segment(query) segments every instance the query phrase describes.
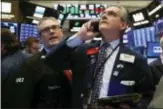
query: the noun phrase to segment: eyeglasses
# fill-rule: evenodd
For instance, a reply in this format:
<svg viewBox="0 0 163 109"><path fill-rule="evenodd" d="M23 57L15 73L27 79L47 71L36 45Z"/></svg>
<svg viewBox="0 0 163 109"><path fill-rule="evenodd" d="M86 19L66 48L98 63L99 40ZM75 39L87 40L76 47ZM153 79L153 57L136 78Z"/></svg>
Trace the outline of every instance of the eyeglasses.
<svg viewBox="0 0 163 109"><path fill-rule="evenodd" d="M58 25L51 25L53 26L43 28L43 29L39 31L41 32L45 32L43 33L47 32L50 32L51 29L57 31L55 30L59 30L61 27Z"/></svg>

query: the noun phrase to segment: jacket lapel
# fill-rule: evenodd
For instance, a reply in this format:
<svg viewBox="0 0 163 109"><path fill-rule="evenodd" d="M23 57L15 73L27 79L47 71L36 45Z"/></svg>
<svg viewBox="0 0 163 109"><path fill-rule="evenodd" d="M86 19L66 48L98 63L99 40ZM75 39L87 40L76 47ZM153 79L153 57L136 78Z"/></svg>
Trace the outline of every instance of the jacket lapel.
<svg viewBox="0 0 163 109"><path fill-rule="evenodd" d="M47 57L45 56L47 52L46 51L45 49L42 49L41 53L40 51L40 55L41 61L43 58L43 60Z"/></svg>
<svg viewBox="0 0 163 109"><path fill-rule="evenodd" d="M94 79L94 72L96 65L98 54L98 50L95 50L99 48L100 42L101 41L98 41L92 44L88 44L86 47L86 54L89 60L89 73L87 73L88 81L88 85L87 83L88 86L86 87L90 89L92 85L92 83Z"/></svg>
<svg viewBox="0 0 163 109"><path fill-rule="evenodd" d="M121 66L122 68L124 63L119 60L120 56L120 54L124 52L124 45L122 43L119 47L119 50L117 56L116 55L116 60L115 60L112 72L112 75L118 76L119 70L119 69ZM117 72L117 73L116 74L116 72ZM115 73L115 74L114 75L114 73Z"/></svg>
<svg viewBox="0 0 163 109"><path fill-rule="evenodd" d="M86 51L86 53L90 61L90 63L89 63L91 67L91 72L94 72L94 69L96 64L99 51L99 47L100 43L99 41L93 44L88 45Z"/></svg>
<svg viewBox="0 0 163 109"><path fill-rule="evenodd" d="M46 53L47 53L45 49L43 47L42 52L41 50L42 55L46 55Z"/></svg>
<svg viewBox="0 0 163 109"><path fill-rule="evenodd" d="M127 94L133 92L134 88L132 87L133 85L134 83L135 85L134 81L130 80L127 80L123 77L126 75L128 75L128 69L127 71L128 67L128 63L133 63L131 62L136 60L134 59L133 61L132 58L133 57L135 56L132 54L133 53L129 51L128 48L125 47L125 45L121 44L117 56L114 66L111 77L109 86L108 95L109 96L120 95ZM128 55L130 56L126 58L126 57L124 58L126 59L122 60L120 58L122 54L122 53L126 55ZM133 83L133 84L131 83L132 81Z"/></svg>
<svg viewBox="0 0 163 109"><path fill-rule="evenodd" d="M157 62L157 65L162 65L161 58L159 58Z"/></svg>
<svg viewBox="0 0 163 109"><path fill-rule="evenodd" d="M126 45L121 44L119 50L119 51L116 58L113 69L112 74L113 75L118 77L120 75L116 75L117 73L114 74L114 72L118 71L120 74L120 72L123 73L121 72L124 67L125 63L127 63L127 58L126 61L122 61L120 58L121 55L123 54L127 55L131 55L132 56L131 54L125 46Z"/></svg>
<svg viewBox="0 0 163 109"><path fill-rule="evenodd" d="M122 72L121 72L124 67L124 62L123 62L119 60L120 58L121 53L124 53L124 45L122 44L120 44L119 50L117 56L116 55L116 60L115 60L112 72L110 81L109 85L108 96L120 95L121 94L126 94L126 92L127 92L125 87L120 84L121 80L119 78L120 73L124 73Z"/></svg>

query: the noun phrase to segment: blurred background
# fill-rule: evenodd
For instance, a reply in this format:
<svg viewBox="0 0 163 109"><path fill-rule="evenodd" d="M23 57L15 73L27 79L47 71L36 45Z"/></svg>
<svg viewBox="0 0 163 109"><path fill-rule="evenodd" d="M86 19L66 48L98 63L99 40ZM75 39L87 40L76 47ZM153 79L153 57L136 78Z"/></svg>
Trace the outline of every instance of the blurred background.
<svg viewBox="0 0 163 109"><path fill-rule="evenodd" d="M101 14L107 6L112 5L118 4L123 6L127 8L129 12L129 18L131 22L123 37L123 43L130 47L139 53L143 54L147 58L149 63L158 58L161 52L162 52L160 46L159 41L160 37L163 37L163 0L141 0L137 1L133 0L127 1L129 0L99 1L71 1L62 1L30 0L2 0L0 5L1 17L1 27L9 28L11 32L15 34L22 44L23 45L25 40L29 37L32 36L36 37L39 41L39 35L36 26L40 19L46 16L52 16L58 19L60 22L65 35L66 36L70 36L79 30L83 23L87 22L88 20L95 19L99 19ZM40 42L40 48L42 45Z"/></svg>

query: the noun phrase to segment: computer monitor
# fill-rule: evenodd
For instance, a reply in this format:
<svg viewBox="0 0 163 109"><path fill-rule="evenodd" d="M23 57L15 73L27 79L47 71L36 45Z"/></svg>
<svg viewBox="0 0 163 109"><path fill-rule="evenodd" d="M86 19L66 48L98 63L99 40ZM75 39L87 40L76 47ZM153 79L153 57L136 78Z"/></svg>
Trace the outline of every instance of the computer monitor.
<svg viewBox="0 0 163 109"><path fill-rule="evenodd" d="M157 20L161 18L162 16L163 18L163 12L162 14L163 10L163 7L160 0L153 0L147 7L148 14L150 18L150 19L152 22Z"/></svg>
<svg viewBox="0 0 163 109"><path fill-rule="evenodd" d="M20 41L23 42L27 39L27 38L32 36L37 38L39 41L39 35L36 25L30 24L28 24L22 23L20 29Z"/></svg>
<svg viewBox="0 0 163 109"><path fill-rule="evenodd" d="M154 61L158 59L159 58L147 58L147 63L150 64Z"/></svg>
<svg viewBox="0 0 163 109"><path fill-rule="evenodd" d="M8 2L1 2L0 8L0 12L3 13L11 13L12 7L12 3Z"/></svg>
<svg viewBox="0 0 163 109"><path fill-rule="evenodd" d="M162 32L163 34L163 19L159 19L159 20L153 22L154 27L155 25L156 34L160 34L160 37Z"/></svg>
<svg viewBox="0 0 163 109"><path fill-rule="evenodd" d="M142 28L152 25L149 18L146 8L142 8L144 9L137 10L133 12L132 11L129 15L133 28L137 28L138 30L138 28Z"/></svg>
<svg viewBox="0 0 163 109"><path fill-rule="evenodd" d="M152 26L150 27L149 27L138 29L133 30L133 34L134 44L135 47L139 47L142 46L147 47L147 43L150 42L156 42L156 38L155 31L156 33L155 28L156 27Z"/></svg>
<svg viewBox="0 0 163 109"><path fill-rule="evenodd" d="M20 0L19 5L19 7L24 18L24 21L27 23L33 23L37 24L40 19L46 16L47 17L51 17L49 16L53 17L58 18L58 14L59 15L57 10L55 10L52 8L43 6L36 4L34 4L25 0Z"/></svg>
<svg viewBox="0 0 163 109"><path fill-rule="evenodd" d="M20 11L25 18L28 16L33 16L34 12L35 12L36 8L37 5L29 2L26 0L20 0L19 5Z"/></svg>
<svg viewBox="0 0 163 109"><path fill-rule="evenodd" d="M67 19L70 20L83 19L81 20L86 19L84 20L93 19L99 19L101 14L102 13L103 13L107 6L107 4L54 4L54 9L58 10L60 14L64 14L63 15L68 13Z"/></svg>
<svg viewBox="0 0 163 109"><path fill-rule="evenodd" d="M147 47L147 58L158 58L159 57L161 52L162 52L160 45L160 43L158 42L148 42Z"/></svg>
<svg viewBox="0 0 163 109"><path fill-rule="evenodd" d="M46 8L45 7L37 6L36 5L35 11L33 15L33 17L42 18L43 18L44 14Z"/></svg>
<svg viewBox="0 0 163 109"><path fill-rule="evenodd" d="M1 28L8 28L11 32L12 33L16 36L18 37L18 23L14 22L1 22Z"/></svg>

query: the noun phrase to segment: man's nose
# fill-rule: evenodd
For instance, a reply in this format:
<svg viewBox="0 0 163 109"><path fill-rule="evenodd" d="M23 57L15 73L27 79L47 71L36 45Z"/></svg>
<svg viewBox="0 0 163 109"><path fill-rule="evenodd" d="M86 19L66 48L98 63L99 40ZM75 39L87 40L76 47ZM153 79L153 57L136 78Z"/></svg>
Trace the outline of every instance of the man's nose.
<svg viewBox="0 0 163 109"><path fill-rule="evenodd" d="M106 15L103 15L102 18L102 20L106 20L107 19Z"/></svg>

